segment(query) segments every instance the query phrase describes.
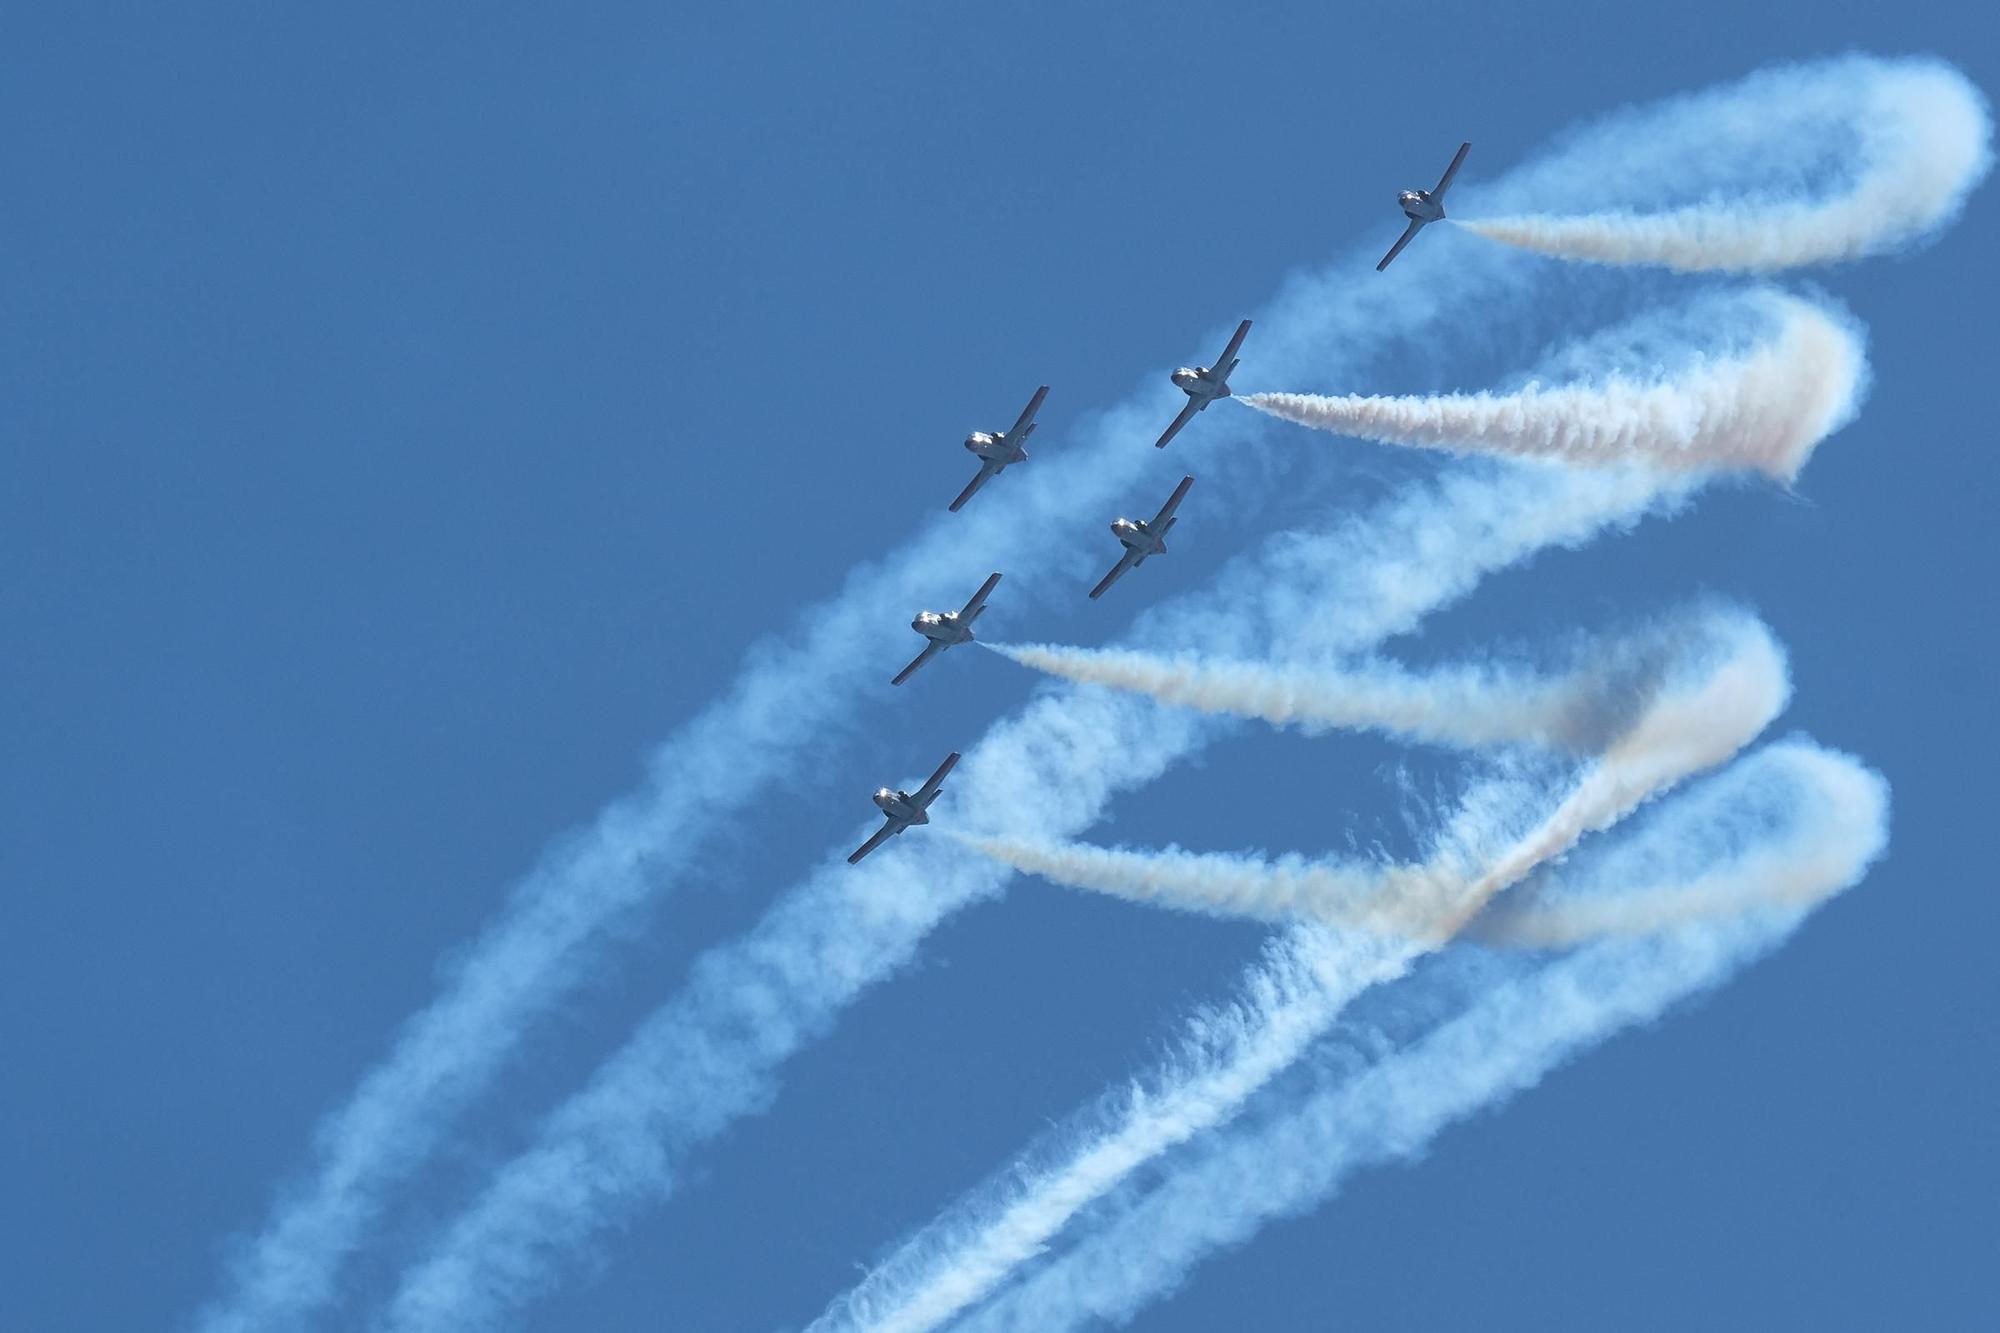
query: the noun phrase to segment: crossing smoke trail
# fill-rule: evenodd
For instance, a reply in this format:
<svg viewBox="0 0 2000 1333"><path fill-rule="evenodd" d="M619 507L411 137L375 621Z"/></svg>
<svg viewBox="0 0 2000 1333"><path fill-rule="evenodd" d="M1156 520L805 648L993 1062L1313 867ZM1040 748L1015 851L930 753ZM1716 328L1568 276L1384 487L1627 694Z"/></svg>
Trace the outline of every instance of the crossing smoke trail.
<svg viewBox="0 0 2000 1333"><path fill-rule="evenodd" d="M817 875L785 897L748 938L711 953L685 994L657 1014L578 1096L548 1119L535 1147L500 1172L426 1262L409 1272L395 1307L403 1327L478 1324L480 1311L522 1299L549 1279L570 1248L641 1200L669 1192L679 1151L770 1096L770 1069L827 1025L840 1004L896 967L941 915L996 889L1004 877L909 848L848 883ZM1339 541L1297 544L1273 557L1277 566L1334 547L1340 556L1365 554L1378 586L1353 589L1380 624L1413 623L1429 606L1458 595L1482 571L1521 557L1542 541L1578 542L1588 533L1676 503L1682 486L1618 472L1591 486L1575 478L1460 475L1383 514L1365 552L1346 552ZM1782 86L1765 77L1615 119L1609 128L1580 135L1515 181L1483 186L1487 202L1527 201L1547 181L1585 174L1603 190L1638 189L1667 167L1632 146L1662 140L1647 129L1723 122L1710 153L1670 163L1677 180L1797 153L1803 140L1839 148L1850 128L1836 118L1801 131L1770 104L1792 96L1836 102L1892 64L1861 59L1808 67ZM715 771L706 816L678 823L683 838L748 803L774 770L796 762L802 734L844 718L857 665L818 639L763 670L759 692L738 688L726 717L703 732L716 755L759 759L746 781ZM1259 372L1295 376L1309 354L1323 366L1328 345L1369 356L1443 308L1445 291L1413 271L1371 288L1352 288L1335 273L1291 285L1276 317L1260 318ZM1092 819L1110 791L1149 780L1153 761L1087 743L1067 722L1037 713L1007 740L1026 770L1053 774L1050 806L1020 812L1039 836L1071 836ZM582 971L567 965L546 983L529 968L525 993L492 986L505 1021L468 1023L478 1040L443 1054L471 1072L437 1077L420 1060L397 1066L415 1082L446 1085L445 1095L382 1100L380 1121L418 1146L394 1159L388 1178L435 1140L438 1124L490 1077L501 1047ZM1498 261L1496 250L1458 254L1448 275L1450 297L1500 313L1516 307L1530 271ZM1061 475L1043 470L1053 493L978 534L982 552L1037 545L1078 486L1096 487L1102 478L1087 469ZM1103 735L1159 748L1162 763L1197 746L1203 733L1153 709L1102 705ZM1024 761L1074 754L1125 767L1106 785ZM1351 650L1368 642L1314 626L1290 637L1298 651ZM351 1175L369 1181L371 1209L386 1175L366 1150L352 1169L326 1170L316 1189ZM820 616L853 625L873 614L874 602L851 595ZM603 933L600 913L579 910L579 938ZM712 1076L698 1093L677 1085L692 1069ZM1434 579L1428 566L1439 557L1458 562ZM1075 811L1053 810L1056 797L1074 795ZM1400 564L1380 552L1409 541ZM1770 142L1743 127L1777 126ZM1290 607L1264 612L1275 625ZM697 779L712 767L683 764Z"/></svg>
<svg viewBox="0 0 2000 1333"><path fill-rule="evenodd" d="M1860 339L1820 307L1772 291L1763 297L1781 331L1775 340L1739 358L1704 363L1649 383L1618 375L1593 383L1546 387L1534 384L1515 392L1413 397L1328 396L1280 393L1242 395L1238 400L1260 411L1321 430L1395 444L1578 464L1637 463L1691 471L1752 469L1789 482L1850 400L1847 388L1859 372Z"/></svg>
<svg viewBox="0 0 2000 1333"><path fill-rule="evenodd" d="M1774 872L1787 887L1783 905L1748 898L1726 914L1704 914L1659 933L1601 940L1523 976L1477 988L1469 1005L1413 1043L1367 1030L1343 1032L1358 1060L1323 1045L1306 1071L1306 1089L1283 1088L1283 1101L1181 1156L1148 1190L1116 1199L1077 1244L960 1324L968 1330L1056 1330L1101 1321L1121 1323L1181 1283L1205 1254L1246 1242L1266 1220L1299 1213L1330 1196L1357 1168L1418 1153L1444 1126L1531 1087L1568 1057L1711 986L1779 945L1811 907L1856 883L1886 843L1887 789L1879 777L1843 755L1798 741L1775 744L1682 797L1662 803L1649 827L1601 857L1564 866L1553 891L1611 904L1633 884L1662 884L1666 897L1717 903L1729 889ZM1739 847L1726 846L1744 810L1782 803L1778 824L1737 831ZM1440 988L1443 981L1418 977L1410 989ZM1405 994L1404 1004L1421 1009L1421 995Z"/></svg>
<svg viewBox="0 0 2000 1333"><path fill-rule="evenodd" d="M1660 673L1676 661L1691 661L1708 640L1733 632L1764 632L1738 614L1710 610L1703 615L1685 615L1571 652L1579 660L1560 673L1537 674L1525 667L1493 661L1416 671L1376 660L1330 666L1279 664L1216 657L1187 649L1171 655L1124 649L1088 649L1057 645L990 643L981 645L1023 665L1066 681L1139 693L1169 705L1299 727L1313 735L1330 729L1371 730L1418 742L1469 748L1527 745L1574 753L1599 750L1630 722L1638 700L1655 691Z"/></svg>
<svg viewBox="0 0 2000 1333"><path fill-rule="evenodd" d="M1122 499L1139 456L1121 447L1157 428L1151 414L1129 409L1108 417L1096 437L1039 461L983 507L933 529L879 568L856 570L839 596L802 617L784 645L761 645L731 689L656 754L647 786L553 849L449 970L435 999L401 1026L385 1056L316 1130L309 1171L279 1192L262 1229L236 1246L224 1288L197 1321L207 1333L257 1329L305 1320L331 1300L343 1264L380 1220L392 1190L429 1158L457 1116L505 1069L526 1033L592 974L605 942L665 892L715 829L725 825L855 713L899 625L883 608L905 611L950 586L990 568L1082 567L1082 557L1047 537L1081 528L1070 520ZM1662 179L1683 190L1842 151L1859 126L1854 107L1874 107L1872 119L1913 115L1894 104L1908 63L1852 58L1799 67L1610 118L1506 179L1477 186L1479 199L1503 209L1525 207L1581 179L1606 198L1649 199ZM1361 365L1327 366L1325 348L1378 349L1446 307L1446 287L1407 267L1372 289L1345 282L1368 262L1357 256L1339 270L1293 283L1275 311L1259 320L1256 367L1280 377L1300 374L1307 361L1351 376ZM1491 312L1516 307L1532 272L1503 262L1505 250L1468 248L1441 275L1454 302L1476 301ZM1695 141L1702 151L1661 150Z"/></svg>
<svg viewBox="0 0 2000 1333"><path fill-rule="evenodd" d="M1420 955L1443 946L1505 888L1689 775L1725 762L1775 718L1789 694L1781 655L1768 633L1753 624L1701 684L1671 687L1581 779L1550 815L1495 853L1483 847L1511 821L1493 814L1509 804L1507 784L1498 784L1494 799L1471 801L1424 865L1371 871L1335 870L1299 862L1281 870L1243 858L1149 857L1049 848L1029 867L1062 883L1082 865L1090 887L1117 886L1113 891L1272 918L1305 918L1367 928L1366 932L1295 933L1300 948L1319 957L1320 989L1296 993L1277 976L1252 976L1252 995L1284 994L1283 1007L1250 1013L1233 1045L1186 1055L1150 1097L1136 1097L1066 1161L1017 1188L968 1222L955 1218L929 1229L830 1309L822 1329L852 1326L905 1333L934 1327L980 1298L1044 1248L1075 1214L1145 1162L1232 1117L1245 1101L1302 1052L1361 990L1398 978ZM976 839L973 844L1015 865L1018 844ZM1586 919L1575 909L1560 922L1573 929ZM1547 921L1530 912L1528 928Z"/></svg>
<svg viewBox="0 0 2000 1333"><path fill-rule="evenodd" d="M932 926L951 912L999 891L1008 876L994 864L960 856L938 839L887 848L856 869L832 860L786 896L745 938L714 950L698 964L688 990L655 1013L587 1085L547 1119L530 1147L501 1168L401 1282L384 1322L392 1332L485 1327L547 1286L575 1250L642 1204L672 1193L681 1159L728 1123L769 1103L776 1065L827 1028L844 1004L903 964ZM1222 642L1252 636L1277 653L1351 652L1413 627L1427 612L1464 594L1485 574L1552 545L1579 545L1607 528L1679 505L1687 493L1682 482L1645 470L1607 469L1582 473L1502 468L1474 463L1320 534L1281 534L1226 570L1211 593L1150 616L1149 633L1167 642ZM1214 727L1142 699L1096 691L1062 693L1036 701L969 751L940 807L938 825L998 836L1050 839L1072 836L1097 819L1112 796L1144 784L1204 743ZM1644 343L1654 327L1642 321L1631 336Z"/></svg>
<svg viewBox="0 0 2000 1333"><path fill-rule="evenodd" d="M904 1333L936 1327L994 1290L1020 1265L1043 1253L1064 1225L1144 1163L1224 1122L1277 1071L1322 1039L1342 1006L1370 982L1395 981L1421 947L1308 927L1296 928L1253 975L1241 1002L1220 1015L1202 1015L1154 1084L1086 1117L1057 1134L1067 1148L1023 1154L1023 1165L986 1184L908 1241L814 1323L817 1333L851 1329ZM1797 911L1855 879L1883 844L1883 787L1879 780L1844 759L1797 742L1774 745L1663 804L1658 817L1621 845L1567 864L1517 909L1515 920L1578 923L1585 907L1615 935L1639 923L1618 915L1632 885L1649 884L1638 900L1702 906L1681 921L1721 919L1773 901L1771 881L1784 885L1783 901ZM1103 1273L1143 1227L1110 1225L1079 1248L1117 1256L1088 1264L1067 1258L1002 1298L975 1326L1022 1329L1063 1326L1085 1313L1111 1313L1095 1296L1096 1284L1117 1285ZM1389 1050L1394 1042L1377 1036L1358 1043L1367 1051ZM1421 984L1443 995L1435 973ZM1227 1212L1234 1199L1210 1204Z"/></svg>
<svg viewBox="0 0 2000 1333"><path fill-rule="evenodd" d="M970 845L1014 868L1062 884L1182 909L1277 921L1300 919L1448 939L1495 894L1587 833L1607 827L1660 789L1726 760L1765 728L1790 695L1781 655L1767 633L1746 633L1731 657L1698 685L1670 689L1646 709L1630 731L1585 770L1556 809L1512 845L1490 858L1454 845L1422 864L1386 868L1329 863L1293 857L1275 863L1247 856L1120 850L1002 838L967 838Z"/></svg>
<svg viewBox="0 0 2000 1333"><path fill-rule="evenodd" d="M1958 71L1937 61L1914 60L1889 63L1855 60L1847 104L1825 100L1827 66L1780 70L1758 77L1774 87L1797 84L1794 112L1801 118L1844 122L1858 137L1847 180L1801 179L1798 164L1776 163L1730 190L1717 190L1693 205L1660 209L1632 208L1568 216L1545 213L1461 220L1460 225L1488 239L1563 258L1611 264L1651 264L1682 271L1766 272L1860 257L1901 248L1935 232L1955 217L1968 193L1990 168L1991 120L1982 96ZM1601 193L1589 179L1570 180L1565 193L1593 200Z"/></svg>

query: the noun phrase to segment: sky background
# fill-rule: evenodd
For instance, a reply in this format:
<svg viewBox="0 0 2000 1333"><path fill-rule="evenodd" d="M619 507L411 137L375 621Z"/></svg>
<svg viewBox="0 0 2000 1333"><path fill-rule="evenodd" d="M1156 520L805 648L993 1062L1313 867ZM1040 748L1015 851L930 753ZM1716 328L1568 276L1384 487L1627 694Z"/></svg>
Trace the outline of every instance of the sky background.
<svg viewBox="0 0 2000 1333"><path fill-rule="evenodd" d="M226 1239L256 1226L337 1105L544 846L638 782L649 748L727 684L752 646L931 520L971 473L965 431L1006 426L1036 383L1054 385L1034 449L1191 359L1296 271L1394 238L1396 190L1429 185L1464 137L1469 183L1535 154L1564 125L1794 57L1934 52L2000 91L2000 46L1987 5L1668 7L1311 6L591 7L48 6L0 18L0 625L0 1323L24 1329L179 1328L219 1286ZM1501 1112L1450 1129L1421 1164L1364 1173L1333 1203L1209 1264L1139 1327L1975 1327L2000 1317L2000 1168L1991 767L1996 232L1979 194L1961 225L1918 255L1805 274L1867 322L1876 384L1859 422L1821 447L1797 488L1725 487L1687 515L1498 577L1428 628L1421 651L1553 635L1715 590L1755 605L1790 649L1799 693L1785 721L1880 768L1896 794L1890 859L1775 956L1703 1002L1593 1052ZM876 1254L1085 1098L1139 1067L1176 1013L1223 990L1264 933L1021 882L962 915L784 1071L780 1102L702 1154L682 1194L599 1247L603 1262L527 1312L528 1329L768 1329L807 1320ZM964 652L868 705L869 734L775 790L547 1026L373 1238L336 1327L361 1326L399 1267L538 1120L678 984L695 952L742 929L809 865L867 823L869 789L920 773L1027 697L1034 682L991 654ZM1375 740L1243 733L1117 806L1092 840L1317 849L1398 829L1393 772L1446 767ZM1098 643L1303 508L1203 525L1195 490L1174 547L1095 606L1002 586L981 633ZM1413 464L1373 447L1291 432L1312 476L1373 494ZM1361 389L1479 388L1417 355ZM1428 234L1399 264L1449 253Z"/></svg>

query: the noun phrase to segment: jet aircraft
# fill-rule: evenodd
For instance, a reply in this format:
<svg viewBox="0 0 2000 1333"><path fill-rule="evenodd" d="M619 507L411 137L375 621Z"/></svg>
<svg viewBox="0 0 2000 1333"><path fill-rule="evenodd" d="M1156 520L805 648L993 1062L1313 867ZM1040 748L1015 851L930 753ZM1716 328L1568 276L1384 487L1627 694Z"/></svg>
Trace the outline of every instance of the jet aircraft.
<svg viewBox="0 0 2000 1333"><path fill-rule="evenodd" d="M1013 427L1004 433L974 432L965 438L964 447L982 460L979 472L949 506L950 512L956 512L991 478L1012 464L1026 461L1028 455L1022 445L1035 428L1033 420L1048 391L1048 385L1039 387Z"/></svg>
<svg viewBox="0 0 2000 1333"><path fill-rule="evenodd" d="M1378 272L1384 270L1426 224L1446 218L1442 200L1469 149L1470 143L1462 144L1435 188L1430 191L1405 191L1399 194L1398 203L1410 221L1404 232L1377 266Z"/></svg>
<svg viewBox="0 0 2000 1333"><path fill-rule="evenodd" d="M1216 399L1230 397L1232 392L1226 378L1239 363L1236 355L1251 325L1251 320L1245 319L1240 324L1221 356L1212 367L1182 367L1172 372L1172 382L1189 396L1189 400L1155 444L1162 448L1199 412Z"/></svg>
<svg viewBox="0 0 2000 1333"><path fill-rule="evenodd" d="M1178 520L1173 515L1195 478L1185 475L1166 503L1152 521L1146 522L1136 521L1121 517L1111 524L1111 530L1125 548L1123 556L1089 594L1090 599L1097 599L1129 570L1143 563L1150 556L1163 553L1167 550L1166 535Z"/></svg>
<svg viewBox="0 0 2000 1333"><path fill-rule="evenodd" d="M953 751L914 794L882 787L874 793L872 799L886 817L885 825L847 858L849 864L856 864L890 838L912 826L929 823L927 810L939 793L943 782L960 758L959 753Z"/></svg>
<svg viewBox="0 0 2000 1333"><path fill-rule="evenodd" d="M972 624L984 610L987 599L1001 578L1001 573L992 573L960 611L952 613L921 612L911 623L911 627L929 640L921 653L893 678L892 685L900 685L933 657L951 647L975 641Z"/></svg>

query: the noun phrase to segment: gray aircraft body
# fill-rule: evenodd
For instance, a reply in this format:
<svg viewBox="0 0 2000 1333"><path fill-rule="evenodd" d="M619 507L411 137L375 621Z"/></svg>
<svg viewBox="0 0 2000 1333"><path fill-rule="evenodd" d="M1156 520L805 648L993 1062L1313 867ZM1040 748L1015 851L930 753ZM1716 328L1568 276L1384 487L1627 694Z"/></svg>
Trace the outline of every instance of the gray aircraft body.
<svg viewBox="0 0 2000 1333"><path fill-rule="evenodd" d="M1137 521L1122 517L1111 523L1111 529L1126 550L1120 560L1089 593L1090 599L1097 599L1129 570L1135 568L1151 556L1167 552L1166 536L1177 521L1175 511L1195 479L1185 475L1166 503L1152 521Z"/></svg>
<svg viewBox="0 0 2000 1333"><path fill-rule="evenodd" d="M877 790L871 798L886 817L885 825L847 858L849 864L857 863L890 838L913 826L929 823L928 809L939 793L943 782L960 758L959 753L953 751L916 792L910 793L885 787Z"/></svg>
<svg viewBox="0 0 2000 1333"><path fill-rule="evenodd" d="M1404 232L1377 266L1378 272L1386 268L1426 224L1446 218L1442 200L1469 149L1470 143L1462 144L1435 188L1429 191L1405 191L1399 194L1398 202L1404 213L1410 220Z"/></svg>
<svg viewBox="0 0 2000 1333"><path fill-rule="evenodd" d="M989 479L1013 464L1026 461L1029 456L1022 446L1035 429L1034 418L1048 391L1047 385L1039 387L1013 427L1004 433L974 432L966 437L963 446L981 460L980 471L948 507L950 512L957 512Z"/></svg>
<svg viewBox="0 0 2000 1333"><path fill-rule="evenodd" d="M952 613L922 612L911 621L911 627L929 640L921 653L893 678L892 685L900 685L933 657L949 648L974 641L973 622L983 613L987 599L1001 578L1001 573L992 573L961 610Z"/></svg>
<svg viewBox="0 0 2000 1333"><path fill-rule="evenodd" d="M1233 394L1226 378L1240 362L1236 356L1253 321L1246 319L1241 322L1221 356L1212 367L1182 367L1171 373L1172 382L1189 396L1189 400L1155 444L1162 448L1199 412L1216 399L1229 397Z"/></svg>

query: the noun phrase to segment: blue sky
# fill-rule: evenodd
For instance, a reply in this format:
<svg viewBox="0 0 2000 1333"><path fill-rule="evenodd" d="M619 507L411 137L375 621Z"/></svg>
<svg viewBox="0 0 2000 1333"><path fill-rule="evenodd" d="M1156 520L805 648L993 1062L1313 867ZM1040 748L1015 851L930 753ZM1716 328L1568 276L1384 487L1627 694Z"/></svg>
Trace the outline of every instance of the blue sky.
<svg viewBox="0 0 2000 1333"><path fill-rule="evenodd" d="M1565 125L1782 60L1858 49L1943 55L1990 93L2000 72L1982 8L1831 5L1768 13L1697 4L1666 11L1103 7L973 15L887 5L862 12L444 11L94 8L12 19L1 81L7 389L0 397L0 613L6 617L0 858L7 1322L24 1327L177 1327L222 1286L224 1249L305 1166L312 1136L546 845L640 781L648 752L855 566L900 545L964 483L966 429L1004 425L1036 383L1053 384L1037 457L1265 303L1292 272L1393 238L1395 190L1430 181L1460 137L1475 141L1467 182L1528 158ZM1702 1003L1593 1052L1511 1107L1449 1130L1421 1164L1362 1175L1333 1203L1211 1263L1140 1326L1683 1327L1691 1323L1964 1326L1990 1319L1997 1084L1986 1060L1997 1002L1983 849L1992 463L1987 316L2000 252L1976 195L1964 223L1916 255L1806 274L1868 323L1876 383L1861 420L1821 449L1792 497L1762 485L1710 492L1692 514L1498 577L1427 630L1423 650L1552 635L1711 590L1755 605L1790 647L1799 694L1784 723L1866 757L1896 790L1891 858L1780 953ZM528 1328L772 1328L807 1320L875 1254L1153 1050L1168 1018L1227 985L1263 934L1021 882L933 934L916 962L785 1067L779 1100L696 1158L691 1179L522 1317ZM964 652L934 665L713 839L681 891L605 956L371 1235L332 1327L364 1327L398 1272L498 1161L721 941L866 820L868 789L918 772L1028 697L1033 682L996 657ZM1244 734L1117 805L1099 840L1312 848L1396 833L1395 764L1427 781L1447 763L1374 740ZM1427 464L1297 432L1299 490L1264 514L1182 525L1174 552L1086 609L1080 589L1001 586L993 630L1095 643L1333 491L1377 496ZM1485 332L1475 306L1364 388L1476 387L1596 310L1587 290L1536 328ZM1441 262L1471 238L1425 237L1400 263Z"/></svg>

